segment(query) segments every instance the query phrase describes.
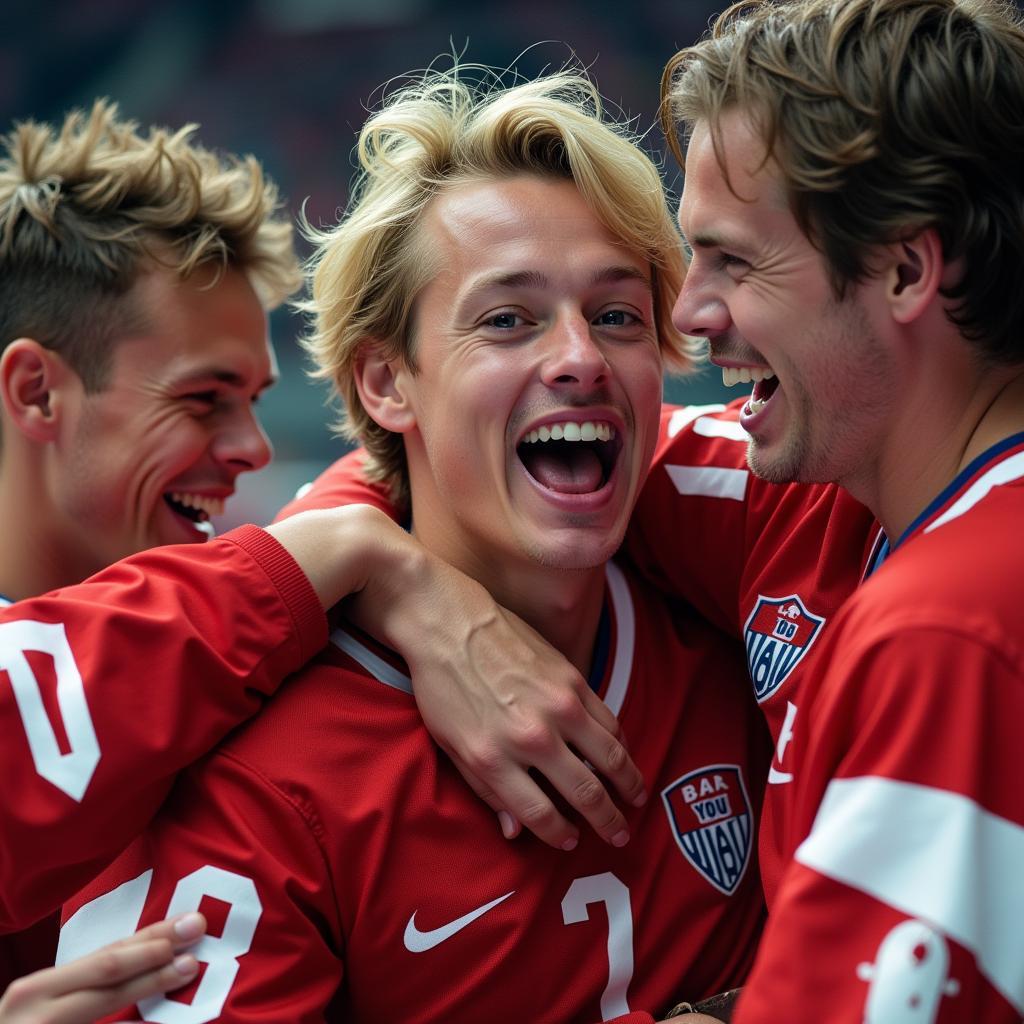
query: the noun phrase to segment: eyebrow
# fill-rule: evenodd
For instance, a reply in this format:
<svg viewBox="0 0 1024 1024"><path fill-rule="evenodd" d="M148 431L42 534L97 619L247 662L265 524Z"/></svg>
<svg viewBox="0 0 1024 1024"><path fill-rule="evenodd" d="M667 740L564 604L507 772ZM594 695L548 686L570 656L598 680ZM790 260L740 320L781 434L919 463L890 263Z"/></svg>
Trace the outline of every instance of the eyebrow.
<svg viewBox="0 0 1024 1024"><path fill-rule="evenodd" d="M183 379L182 383L211 379L234 388L243 389L248 386L247 379L237 372L220 367L213 366L202 368L190 373ZM271 374L256 390L263 391L277 383L280 375Z"/></svg>
<svg viewBox="0 0 1024 1024"><path fill-rule="evenodd" d="M472 286L469 295L496 287L542 289L549 286L550 282L549 278L541 272L529 270L504 273L483 277ZM590 278L589 286L613 283L625 280L635 280L651 288L650 275L636 267L627 265L603 267Z"/></svg>

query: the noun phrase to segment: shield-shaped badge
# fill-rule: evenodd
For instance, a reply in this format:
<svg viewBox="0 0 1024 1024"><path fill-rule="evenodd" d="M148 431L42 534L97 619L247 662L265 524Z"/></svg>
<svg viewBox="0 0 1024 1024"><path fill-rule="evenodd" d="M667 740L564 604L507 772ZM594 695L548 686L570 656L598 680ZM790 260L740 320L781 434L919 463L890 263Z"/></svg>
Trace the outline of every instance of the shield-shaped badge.
<svg viewBox="0 0 1024 1024"><path fill-rule="evenodd" d="M782 598L772 598L758 595L758 600L744 627L744 637L750 674L758 703L775 693L808 651L818 635L825 619L808 611L799 597L794 595Z"/></svg>
<svg viewBox="0 0 1024 1024"><path fill-rule="evenodd" d="M741 770L738 765L719 764L702 767L681 777L662 791L662 798L677 844L685 857L697 871L717 889L728 896L734 892L742 879L750 859L752 842L752 814Z"/></svg>

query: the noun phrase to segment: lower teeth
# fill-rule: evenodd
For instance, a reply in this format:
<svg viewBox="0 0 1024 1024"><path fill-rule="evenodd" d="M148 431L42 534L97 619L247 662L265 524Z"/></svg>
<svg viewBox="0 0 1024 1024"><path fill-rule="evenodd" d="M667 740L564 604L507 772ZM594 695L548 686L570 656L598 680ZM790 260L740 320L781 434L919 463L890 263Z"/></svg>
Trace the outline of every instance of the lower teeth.
<svg viewBox="0 0 1024 1024"><path fill-rule="evenodd" d="M758 400L751 397L748 403L748 411L752 414L756 414L760 412L766 404L766 400Z"/></svg>

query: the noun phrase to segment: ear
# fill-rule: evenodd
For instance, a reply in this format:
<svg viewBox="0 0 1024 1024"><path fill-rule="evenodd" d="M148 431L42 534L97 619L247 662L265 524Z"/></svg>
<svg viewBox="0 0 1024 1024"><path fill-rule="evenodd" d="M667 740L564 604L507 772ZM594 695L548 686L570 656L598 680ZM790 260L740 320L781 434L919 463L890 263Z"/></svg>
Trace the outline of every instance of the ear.
<svg viewBox="0 0 1024 1024"><path fill-rule="evenodd" d="M354 369L354 382L361 401L369 416L383 429L396 433L409 433L416 425L416 418L411 399L412 391L411 384L412 372L400 358L387 358L382 354L380 346L370 341L362 345L356 357Z"/></svg>
<svg viewBox="0 0 1024 1024"><path fill-rule="evenodd" d="M58 391L73 373L59 355L32 339L18 338L7 345L0 359L0 397L6 422L30 439L42 443L54 440L57 436L62 405Z"/></svg>
<svg viewBox="0 0 1024 1024"><path fill-rule="evenodd" d="M945 270L945 266L941 244L935 229L928 229L911 238L891 246L892 260L887 274L887 297L894 320L902 324L909 324L922 315L939 293Z"/></svg>

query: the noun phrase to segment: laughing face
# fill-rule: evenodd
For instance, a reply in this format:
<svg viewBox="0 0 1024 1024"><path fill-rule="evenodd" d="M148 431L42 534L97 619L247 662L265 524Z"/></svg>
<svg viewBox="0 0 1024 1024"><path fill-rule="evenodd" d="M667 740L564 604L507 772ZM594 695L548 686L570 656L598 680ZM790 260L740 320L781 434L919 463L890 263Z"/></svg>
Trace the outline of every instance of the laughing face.
<svg viewBox="0 0 1024 1024"><path fill-rule="evenodd" d="M54 503L62 522L52 535L68 539L63 561L82 577L126 555L160 544L202 542L210 535L209 517L220 513L241 472L263 467L272 453L253 411L253 402L277 374L267 335L266 319L256 294L241 271L227 270L214 285L210 274L198 272L183 282L164 271L151 272L138 280L135 296L148 327L118 341L106 387L89 395L78 385L68 397L59 476Z"/></svg>
<svg viewBox="0 0 1024 1024"><path fill-rule="evenodd" d="M655 445L663 373L653 311L651 270L642 257L628 250L601 225L572 183L524 176L501 181L459 185L433 202L420 228L442 271L417 297L414 317L415 373L399 364L394 382L411 410L405 441L412 492L414 530L428 546L477 577L492 581L521 564L579 570L602 565L618 547Z"/></svg>
<svg viewBox="0 0 1024 1024"><path fill-rule="evenodd" d="M788 205L776 165L764 161L764 143L739 111L730 111L722 120L723 154L734 192L724 178L706 123L697 123L687 152L685 185L680 208L680 226L693 254L672 318L683 333L708 338L712 361L722 367L724 384L753 384L752 394L741 412L741 423L750 435L749 462L754 473L774 481L837 481L850 483L860 476L884 443L887 422L898 403L898 377L883 339L885 317L884 284L875 280L851 286L841 302L832 291L823 257L801 230Z"/></svg>

